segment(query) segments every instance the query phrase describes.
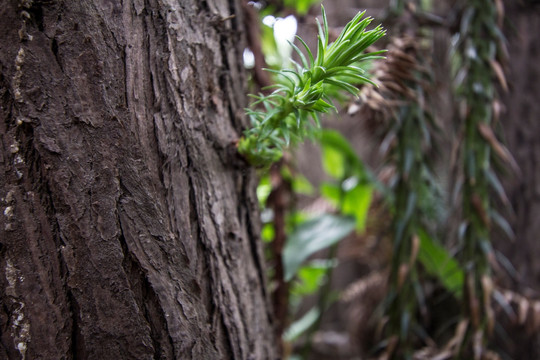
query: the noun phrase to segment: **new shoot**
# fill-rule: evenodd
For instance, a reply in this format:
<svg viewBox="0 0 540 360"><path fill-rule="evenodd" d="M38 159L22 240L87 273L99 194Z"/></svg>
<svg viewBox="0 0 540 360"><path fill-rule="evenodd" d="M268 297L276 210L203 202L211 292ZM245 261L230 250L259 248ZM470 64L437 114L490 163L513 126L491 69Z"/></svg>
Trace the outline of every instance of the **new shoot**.
<svg viewBox="0 0 540 360"><path fill-rule="evenodd" d="M295 69L267 70L275 74L277 83L266 89L274 90L268 95L250 95L257 100L246 111L253 126L244 132L244 136L239 140L238 151L254 166L267 166L279 160L287 147L297 144L307 138L314 138L320 130L319 114L335 110L332 98L344 91L356 96L358 92L356 85L364 83L373 83L361 66L363 62L384 57L380 56L385 50L365 53L366 49L386 34L380 25L371 30L366 30L373 19L369 17L364 18L365 11L359 13L348 23L335 41L329 44L328 25L324 7L322 7L322 25L317 21L319 31L317 51L315 55L300 37L295 37L306 51L305 55L294 43L290 44L299 57L300 63L295 63Z"/></svg>

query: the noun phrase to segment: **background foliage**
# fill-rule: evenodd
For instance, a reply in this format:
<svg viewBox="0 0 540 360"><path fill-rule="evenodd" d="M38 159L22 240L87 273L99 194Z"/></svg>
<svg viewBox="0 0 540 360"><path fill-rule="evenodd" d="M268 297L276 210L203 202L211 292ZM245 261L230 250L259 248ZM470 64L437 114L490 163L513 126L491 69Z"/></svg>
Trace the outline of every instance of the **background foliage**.
<svg viewBox="0 0 540 360"><path fill-rule="evenodd" d="M382 31L376 28L368 45L358 48L344 65L324 63L326 52L343 53L343 31L324 16L317 36L291 44L296 66L280 55L273 29L263 23L263 17L294 15L306 29L311 15L316 16L318 1L251 2L261 19L261 46L268 63L275 75L276 91L269 94L264 86L248 113L254 126L240 143L238 148L254 165L264 165L258 191L264 223L262 237L266 241L277 330L283 338L284 355L296 359L359 356L386 359L511 359L506 346L493 340L505 334L511 323L525 323L518 318L536 306L534 300L504 287L516 274L512 265L492 244L493 232L502 231L510 242L514 232L505 217L512 212L499 175L514 176L520 171L500 136L501 107L498 93L509 90L504 67L509 58L502 30L504 13L501 0L452 1L443 5L425 1L392 1L381 9L376 21L384 22L390 36L381 42ZM352 134L336 132L334 122L349 116L362 124L355 129L366 134L377 153L361 151ZM308 165L322 169L317 176L301 172L305 149L292 149L306 134L317 145L318 163ZM449 67L432 61L442 33L448 38L444 55ZM313 86L335 65L344 73L322 86ZM334 105L339 115L324 117L320 131L318 117L312 111L328 112ZM369 272L347 271L346 263L351 257ZM440 116L441 97L450 103L452 116ZM301 96L309 97L317 109L307 108L304 100L290 107ZM339 325L340 307L346 307L346 324ZM306 131L300 124L306 122L308 114L315 118ZM334 90L341 89L359 97L346 98ZM281 139L271 144L259 141L274 136ZM384 59L375 59L382 49L388 49ZM440 86L441 79L451 79L451 86ZM355 17L349 28L361 22L361 17ZM309 44L316 44L317 52L310 53ZM370 60L357 69L357 60ZM252 83L254 89L265 84ZM440 118L452 119L444 124Z"/></svg>

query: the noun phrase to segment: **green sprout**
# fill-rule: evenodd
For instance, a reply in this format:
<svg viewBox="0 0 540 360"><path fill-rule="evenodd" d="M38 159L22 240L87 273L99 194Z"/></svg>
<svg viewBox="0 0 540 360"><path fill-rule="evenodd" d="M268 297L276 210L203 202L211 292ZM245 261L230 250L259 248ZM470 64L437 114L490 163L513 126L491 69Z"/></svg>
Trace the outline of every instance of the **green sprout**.
<svg viewBox="0 0 540 360"><path fill-rule="evenodd" d="M320 129L319 113L326 113L335 108L331 100L339 91L345 91L356 96L359 89L354 85L365 83L373 83L359 66L364 61L381 58L385 50L367 53L363 52L370 46L385 35L385 31L380 25L370 31L365 29L374 20L370 17L363 18L365 11L357 14L345 27L339 36L333 43L329 44L328 24L324 7L322 7L323 24L317 21L319 31L316 57L300 37L296 37L305 49L308 57L294 44L290 44L300 58L301 64L295 63L296 70L288 69L277 70L265 69L276 75L278 83L265 89L274 89L270 95L250 95L257 100L246 111L253 126L244 132L244 136L239 140L238 150L253 166L266 166L280 159L285 148L317 135Z"/></svg>

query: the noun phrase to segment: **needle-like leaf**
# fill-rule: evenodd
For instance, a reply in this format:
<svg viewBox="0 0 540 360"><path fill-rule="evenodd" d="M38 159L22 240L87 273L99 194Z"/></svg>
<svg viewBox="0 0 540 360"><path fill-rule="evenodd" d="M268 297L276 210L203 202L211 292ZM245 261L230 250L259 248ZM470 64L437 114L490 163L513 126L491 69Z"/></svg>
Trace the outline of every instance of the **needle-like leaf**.
<svg viewBox="0 0 540 360"><path fill-rule="evenodd" d="M374 83L365 75L365 70L358 66L362 61L379 58L380 51L367 54L362 52L384 35L385 31L379 26L372 30L365 30L373 18L363 18L364 12L358 13L345 27L335 42L329 45L329 36L328 23L324 7L322 7L322 24L317 20L318 32L316 57L302 38L296 37L305 49L308 57L295 44L289 43L300 60L300 64L293 62L296 68L279 70L264 69L276 76L278 84L266 87L275 90L269 95L252 96L257 100L250 106L262 106L263 110L246 110L254 128L245 131L238 144L238 151L256 166L266 166L279 159L282 149L306 138L313 138L320 128L318 113L325 113L336 108L331 101L329 94L337 89L356 95L358 91L354 84ZM309 121L309 117L313 118L315 126Z"/></svg>

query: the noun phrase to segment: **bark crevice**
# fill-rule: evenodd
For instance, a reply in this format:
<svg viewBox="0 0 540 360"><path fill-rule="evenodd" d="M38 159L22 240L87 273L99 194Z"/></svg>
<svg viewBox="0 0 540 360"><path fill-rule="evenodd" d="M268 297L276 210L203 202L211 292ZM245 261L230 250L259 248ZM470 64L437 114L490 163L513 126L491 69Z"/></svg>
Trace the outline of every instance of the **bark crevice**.
<svg viewBox="0 0 540 360"><path fill-rule="evenodd" d="M139 310L144 317L148 325L153 346L155 359L175 359L174 347L171 339L168 334L166 318L162 310L162 306L148 279L148 275L134 256L127 243L120 219L119 224L120 233L118 237L124 257L122 265L125 273L130 284L130 288L133 294ZM120 197L119 202L122 201Z"/></svg>
<svg viewBox="0 0 540 360"><path fill-rule="evenodd" d="M80 325L81 321L80 316L80 309L74 296L71 289L68 289L66 292L68 306L71 317L71 338L70 347L69 351L68 358L71 357L73 359L86 359L88 354L85 349L84 340L81 330Z"/></svg>

